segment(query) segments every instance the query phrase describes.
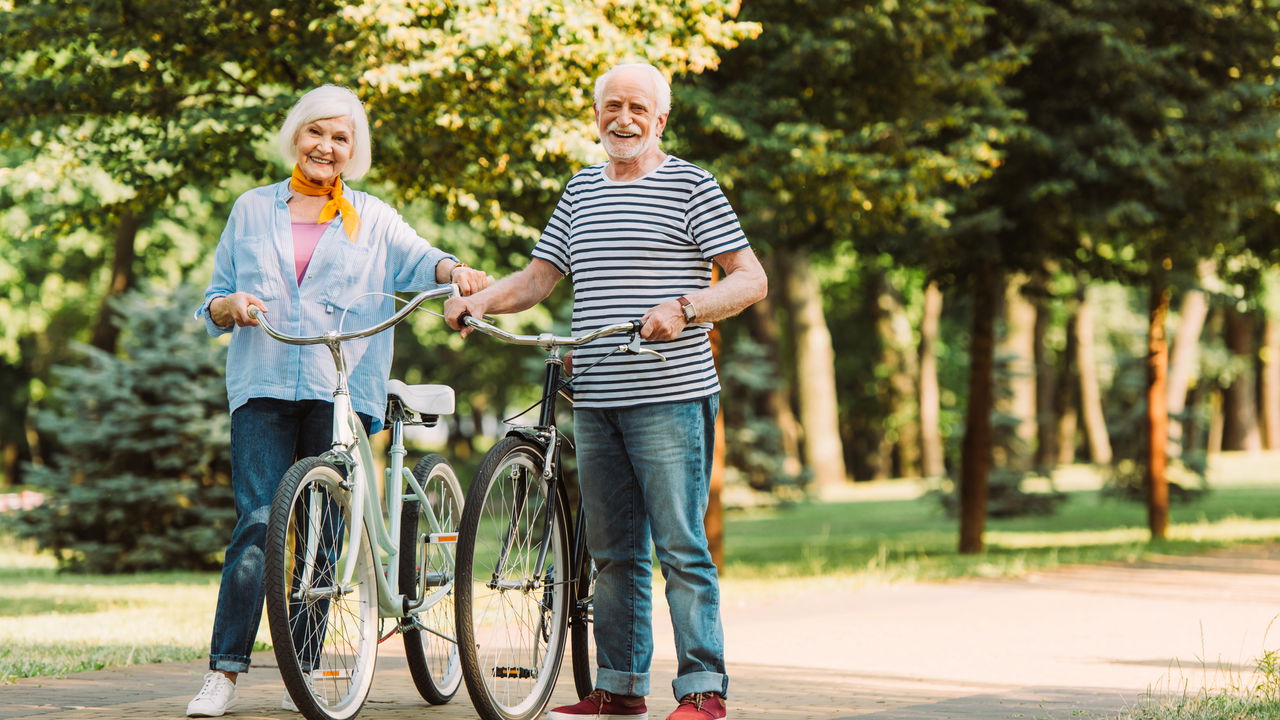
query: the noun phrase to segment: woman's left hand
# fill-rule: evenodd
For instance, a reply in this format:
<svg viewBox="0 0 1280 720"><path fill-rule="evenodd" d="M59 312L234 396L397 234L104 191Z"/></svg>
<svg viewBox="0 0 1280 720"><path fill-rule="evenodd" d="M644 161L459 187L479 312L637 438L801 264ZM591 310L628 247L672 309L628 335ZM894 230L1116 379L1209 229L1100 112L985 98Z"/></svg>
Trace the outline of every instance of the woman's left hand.
<svg viewBox="0 0 1280 720"><path fill-rule="evenodd" d="M450 272L450 280L458 286L461 295L466 296L488 288L495 280L485 272L472 268L459 265Z"/></svg>

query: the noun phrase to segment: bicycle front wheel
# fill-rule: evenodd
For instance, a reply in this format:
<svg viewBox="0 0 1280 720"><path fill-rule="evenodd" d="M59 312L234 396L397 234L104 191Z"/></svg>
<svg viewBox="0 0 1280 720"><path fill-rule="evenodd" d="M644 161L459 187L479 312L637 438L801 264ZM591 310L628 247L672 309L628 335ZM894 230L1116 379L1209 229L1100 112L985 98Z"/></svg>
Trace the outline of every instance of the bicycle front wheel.
<svg viewBox="0 0 1280 720"><path fill-rule="evenodd" d="M467 497L458 546L457 592L458 636L464 676L474 706L485 720L530 720L543 713L555 685L564 652L571 572L564 512L567 503L561 484L549 485L542 477L545 456L541 447L520 438L505 438L485 455Z"/></svg>
<svg viewBox="0 0 1280 720"><path fill-rule="evenodd" d="M594 607L593 600L595 581L597 570L594 561L589 554L584 552L575 587L574 602L569 623L572 667L575 686L579 698L584 698L595 688L594 625Z"/></svg>
<svg viewBox="0 0 1280 720"><path fill-rule="evenodd" d="M375 561L366 534L357 546L351 542L351 532L362 519L350 504L351 499L342 470L315 457L297 462L283 478L275 496L269 520L265 562L267 611L278 667L290 696L308 720L346 720L357 715L369 694L376 660L378 615Z"/></svg>
<svg viewBox="0 0 1280 720"><path fill-rule="evenodd" d="M422 606L408 619L414 627L404 630L403 636L410 673L419 692L429 704L446 704L456 694L462 679L456 636L455 603L455 539L461 520L463 504L462 490L452 469L444 458L436 454L421 458L412 472L430 502L426 507L415 499L406 499L402 512L399 581L402 593L412 600L423 598Z"/></svg>

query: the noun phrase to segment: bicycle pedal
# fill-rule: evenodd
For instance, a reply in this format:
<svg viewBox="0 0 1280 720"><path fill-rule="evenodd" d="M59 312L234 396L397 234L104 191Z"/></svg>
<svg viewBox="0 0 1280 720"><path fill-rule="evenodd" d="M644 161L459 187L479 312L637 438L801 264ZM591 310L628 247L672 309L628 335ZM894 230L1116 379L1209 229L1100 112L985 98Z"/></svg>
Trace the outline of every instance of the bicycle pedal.
<svg viewBox="0 0 1280 720"><path fill-rule="evenodd" d="M535 677L533 669L519 667L494 667L494 677L509 679L526 679Z"/></svg>
<svg viewBox="0 0 1280 720"><path fill-rule="evenodd" d="M428 542L432 544L456 544L458 539L458 532L442 532L440 533L433 533L428 536Z"/></svg>
<svg viewBox="0 0 1280 720"><path fill-rule="evenodd" d="M351 670L343 668L337 669L319 669L311 671L311 676L313 680L325 680L348 679L353 675Z"/></svg>

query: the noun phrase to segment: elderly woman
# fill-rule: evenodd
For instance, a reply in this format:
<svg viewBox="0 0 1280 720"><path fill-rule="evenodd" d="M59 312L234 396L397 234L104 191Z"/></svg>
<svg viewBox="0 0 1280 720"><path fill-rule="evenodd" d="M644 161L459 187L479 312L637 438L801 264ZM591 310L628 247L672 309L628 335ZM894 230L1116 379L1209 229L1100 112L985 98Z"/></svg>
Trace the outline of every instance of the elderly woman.
<svg viewBox="0 0 1280 720"><path fill-rule="evenodd" d="M232 480L238 520L227 547L211 641L210 672L186 711L190 717L218 717L234 705L236 675L247 671L264 601L264 543L270 504L280 479L295 460L323 453L329 447L336 375L331 356L325 346L285 346L252 327L259 323L248 314L252 306L264 311L275 325L294 335L316 336L337 328L345 314L345 330L367 326L388 316L394 310L391 297L365 294L428 289L453 281L464 295L486 288L492 279L426 242L387 204L342 182L362 177L372 165L368 122L361 102L349 89L328 85L306 92L289 113L279 133L280 150L295 169L288 180L248 191L236 201L216 250L213 277L196 317L203 318L211 335L232 333L226 379L231 415ZM393 340L390 331L345 345L352 404L368 430L377 430L383 416Z"/></svg>

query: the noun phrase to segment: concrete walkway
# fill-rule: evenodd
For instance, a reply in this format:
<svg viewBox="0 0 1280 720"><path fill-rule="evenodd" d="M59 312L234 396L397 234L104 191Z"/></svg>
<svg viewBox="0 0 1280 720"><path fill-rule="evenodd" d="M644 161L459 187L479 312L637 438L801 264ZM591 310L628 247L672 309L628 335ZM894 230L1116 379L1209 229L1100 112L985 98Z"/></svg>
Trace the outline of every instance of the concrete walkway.
<svg viewBox="0 0 1280 720"><path fill-rule="evenodd" d="M1280 625L1266 638L1269 625L1280 612L1280 547L1270 546L1190 558L1163 558L1138 566L1079 567L1040 573L1018 580L978 580L865 587L831 579L790 584L725 582L723 600L731 684L730 713L737 720L840 720L857 717L883 720L1084 718L1110 715L1139 703L1147 692L1167 693L1244 684L1264 649L1280 647ZM0 718L139 718L179 718L200 683L205 663L191 661L82 673L60 679L38 678L0 687ZM416 695L396 641L384 644L371 697L360 718L451 720L476 717L464 688L450 705L429 708ZM235 718L298 718L278 709L283 686L267 652L253 671L242 677ZM658 608L657 648L650 716L660 720L675 706L667 690L674 672L674 654L664 608ZM573 700L564 672L555 702Z"/></svg>

